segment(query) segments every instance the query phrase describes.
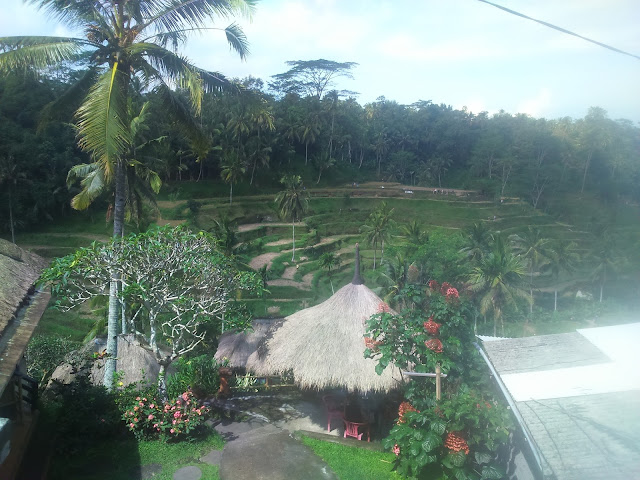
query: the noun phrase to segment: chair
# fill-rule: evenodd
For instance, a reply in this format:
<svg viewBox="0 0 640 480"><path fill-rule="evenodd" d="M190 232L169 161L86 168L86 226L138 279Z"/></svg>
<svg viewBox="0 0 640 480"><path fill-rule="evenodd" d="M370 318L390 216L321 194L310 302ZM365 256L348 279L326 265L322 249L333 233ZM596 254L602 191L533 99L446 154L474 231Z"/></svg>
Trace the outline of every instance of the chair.
<svg viewBox="0 0 640 480"><path fill-rule="evenodd" d="M344 438L351 437L357 438L358 440L362 440L363 433L367 433L367 442L370 442L370 431L369 424L365 423L351 422L345 419L343 419L345 427ZM358 428L362 428L364 430L361 434Z"/></svg>
<svg viewBox="0 0 640 480"><path fill-rule="evenodd" d="M343 400L336 397L332 395L324 395L322 398L326 411L328 424L327 425L327 431L330 432L331 430L331 420L335 418L342 420L344 420L344 414L345 404Z"/></svg>

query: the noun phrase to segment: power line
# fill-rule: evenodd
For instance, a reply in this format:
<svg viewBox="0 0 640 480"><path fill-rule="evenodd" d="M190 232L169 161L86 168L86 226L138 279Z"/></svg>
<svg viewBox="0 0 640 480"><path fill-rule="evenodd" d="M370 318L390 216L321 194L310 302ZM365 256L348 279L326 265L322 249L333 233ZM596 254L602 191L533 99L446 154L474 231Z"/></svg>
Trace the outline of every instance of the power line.
<svg viewBox="0 0 640 480"><path fill-rule="evenodd" d="M477 0L479 1L495 7L509 13L535 22L569 35L571 35L597 45L621 54L627 55L640 60L640 56L630 53L600 42L594 40L580 35L565 29L541 20L536 19L523 14L505 7L486 0Z"/></svg>

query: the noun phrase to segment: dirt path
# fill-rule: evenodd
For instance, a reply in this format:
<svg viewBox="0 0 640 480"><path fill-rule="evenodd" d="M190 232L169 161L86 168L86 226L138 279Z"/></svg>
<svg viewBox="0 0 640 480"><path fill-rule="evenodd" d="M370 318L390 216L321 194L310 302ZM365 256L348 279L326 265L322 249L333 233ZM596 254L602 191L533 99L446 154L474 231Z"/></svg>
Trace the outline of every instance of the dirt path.
<svg viewBox="0 0 640 480"><path fill-rule="evenodd" d="M270 268L274 259L281 253L277 252L268 252L255 257L249 262L249 266L255 270L259 270L266 265L269 269Z"/></svg>
<svg viewBox="0 0 640 480"><path fill-rule="evenodd" d="M276 246L290 244L292 243L292 239L282 239L277 241L266 243L265 246Z"/></svg>
<svg viewBox="0 0 640 480"><path fill-rule="evenodd" d="M291 226L291 223L285 223L277 222L275 223L262 223L244 224L238 226L238 232L244 232L258 229L259 228L265 226L265 227L270 226L274 227ZM295 224L297 228L298 227L305 226L304 222L299 222Z"/></svg>
<svg viewBox="0 0 640 480"><path fill-rule="evenodd" d="M313 277L313 273L309 273L302 277L302 282L298 282L291 279L286 278L282 278L268 281L267 284L269 286L289 286L300 289L300 290L309 291L311 290L311 284ZM291 267L295 272L295 267Z"/></svg>

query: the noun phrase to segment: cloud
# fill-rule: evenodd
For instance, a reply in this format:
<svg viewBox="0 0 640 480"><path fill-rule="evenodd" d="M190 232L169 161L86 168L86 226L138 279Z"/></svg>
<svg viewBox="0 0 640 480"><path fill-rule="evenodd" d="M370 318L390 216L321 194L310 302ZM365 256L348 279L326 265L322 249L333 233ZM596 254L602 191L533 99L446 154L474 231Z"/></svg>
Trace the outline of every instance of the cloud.
<svg viewBox="0 0 640 480"><path fill-rule="evenodd" d="M524 100L518 105L517 110L518 113L525 113L533 117L540 117L544 115L552 104L551 100L552 98L551 91L545 87L538 91L535 97Z"/></svg>

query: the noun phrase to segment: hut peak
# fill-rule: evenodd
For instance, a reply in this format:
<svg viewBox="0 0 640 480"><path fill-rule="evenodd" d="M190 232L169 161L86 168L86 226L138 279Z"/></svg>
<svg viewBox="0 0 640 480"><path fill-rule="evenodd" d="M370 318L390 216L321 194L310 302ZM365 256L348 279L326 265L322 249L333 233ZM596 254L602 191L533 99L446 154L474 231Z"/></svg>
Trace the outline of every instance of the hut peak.
<svg viewBox="0 0 640 480"><path fill-rule="evenodd" d="M355 250L355 262L354 275L351 283L354 285L363 285L364 283L360 275L360 264L359 245L360 244L356 243Z"/></svg>

